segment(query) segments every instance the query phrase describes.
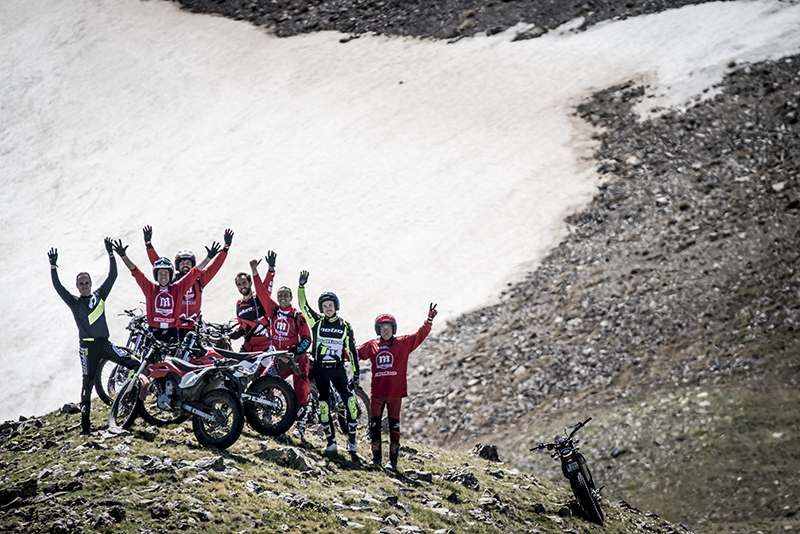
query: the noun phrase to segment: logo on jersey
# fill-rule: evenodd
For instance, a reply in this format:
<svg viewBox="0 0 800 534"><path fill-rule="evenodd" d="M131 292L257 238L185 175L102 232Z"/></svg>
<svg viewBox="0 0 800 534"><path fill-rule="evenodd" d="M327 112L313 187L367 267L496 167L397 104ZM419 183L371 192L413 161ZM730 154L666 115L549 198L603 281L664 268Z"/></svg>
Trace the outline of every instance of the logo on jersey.
<svg viewBox="0 0 800 534"><path fill-rule="evenodd" d="M280 336L288 337L289 333L290 325L287 319L283 316L279 316L273 323L273 328L276 334Z"/></svg>
<svg viewBox="0 0 800 534"><path fill-rule="evenodd" d="M161 315L172 315L174 308L174 300L171 294L167 292L164 292L157 295L155 299L155 312Z"/></svg>
<svg viewBox="0 0 800 534"><path fill-rule="evenodd" d="M375 364L378 369L387 369L393 367L393 354L388 351L381 351L376 355L375 360Z"/></svg>

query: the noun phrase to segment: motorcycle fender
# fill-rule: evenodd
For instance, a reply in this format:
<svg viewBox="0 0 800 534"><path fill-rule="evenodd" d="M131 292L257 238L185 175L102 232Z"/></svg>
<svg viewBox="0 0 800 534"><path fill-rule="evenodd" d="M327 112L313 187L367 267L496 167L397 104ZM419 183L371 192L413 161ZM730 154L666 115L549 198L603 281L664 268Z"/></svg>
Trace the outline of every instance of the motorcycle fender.
<svg viewBox="0 0 800 534"><path fill-rule="evenodd" d="M138 379L139 381L139 397L142 402L145 401L150 382L149 378L143 374L140 374Z"/></svg>
<svg viewBox="0 0 800 534"><path fill-rule="evenodd" d="M189 372L181 378L181 381L179 385L180 389L185 389L190 388L196 384L200 376L199 372Z"/></svg>

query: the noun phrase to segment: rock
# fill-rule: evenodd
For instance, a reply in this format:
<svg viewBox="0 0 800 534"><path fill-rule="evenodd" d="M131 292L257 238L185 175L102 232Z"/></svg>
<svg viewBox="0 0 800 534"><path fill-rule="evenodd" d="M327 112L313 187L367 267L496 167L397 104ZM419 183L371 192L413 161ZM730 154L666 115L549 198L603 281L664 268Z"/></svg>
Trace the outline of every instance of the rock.
<svg viewBox="0 0 800 534"><path fill-rule="evenodd" d="M376 534L399 534L397 530L391 526L387 526L380 529Z"/></svg>
<svg viewBox="0 0 800 534"><path fill-rule="evenodd" d="M10 503L16 499L28 499L36 496L38 487L37 479L31 478L2 489L0 489L0 506L4 506Z"/></svg>
<svg viewBox="0 0 800 534"><path fill-rule="evenodd" d="M405 470L404 475L409 478L413 480L417 480L425 482L432 482L433 478L432 472L428 471L408 469L410 470Z"/></svg>
<svg viewBox="0 0 800 534"><path fill-rule="evenodd" d="M541 503L535 503L533 506L533 512L539 515L543 515L547 513L545 508L543 504Z"/></svg>
<svg viewBox="0 0 800 534"><path fill-rule="evenodd" d="M60 413L69 415L74 414L81 414L80 408L77 404L71 403L67 403L62 406Z"/></svg>
<svg viewBox="0 0 800 534"><path fill-rule="evenodd" d="M480 484L476 477L469 471L465 469L457 470L451 468L451 471L447 474L443 476L443 480L462 484L465 487L472 490L477 490L480 488Z"/></svg>
<svg viewBox="0 0 800 534"><path fill-rule="evenodd" d="M511 41L517 41L533 39L540 37L546 33L547 33L547 29L542 27L533 27L533 28L517 33Z"/></svg>
<svg viewBox="0 0 800 534"><path fill-rule="evenodd" d="M206 471L211 470L220 472L221 471L225 471L225 467L224 458L221 456L215 456L213 457L207 457L197 460L192 464L194 469Z"/></svg>
<svg viewBox="0 0 800 534"><path fill-rule="evenodd" d="M496 462L500 461L497 451L496 445L485 445L477 444L470 452L470 454L475 455L487 460Z"/></svg>

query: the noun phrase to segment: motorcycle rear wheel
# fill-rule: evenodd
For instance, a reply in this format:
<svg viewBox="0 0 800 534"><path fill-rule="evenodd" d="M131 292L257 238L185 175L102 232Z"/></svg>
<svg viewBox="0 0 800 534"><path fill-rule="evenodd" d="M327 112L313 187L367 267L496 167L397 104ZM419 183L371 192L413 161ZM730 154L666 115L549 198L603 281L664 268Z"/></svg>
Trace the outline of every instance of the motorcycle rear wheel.
<svg viewBox="0 0 800 534"><path fill-rule="evenodd" d="M576 472L571 479L571 484L573 492L579 504L591 521L595 522L602 526L604 519L603 513L598 502L594 494L590 488L581 472Z"/></svg>
<svg viewBox="0 0 800 534"><path fill-rule="evenodd" d="M272 406L267 406L249 401L245 403L244 408L246 419L253 429L264 435L274 436L287 432L296 419L298 407L295 392L287 382L281 378L272 376L264 376L257 379L247 388L246 392L258 397Z"/></svg>
<svg viewBox="0 0 800 534"><path fill-rule="evenodd" d="M360 386L356 389L355 394L357 409L357 427L356 434L357 440L363 440L372 441L369 433L370 413L370 398ZM343 402L337 406L337 417L342 433L346 436L348 432L346 408Z"/></svg>
<svg viewBox="0 0 800 534"><path fill-rule="evenodd" d="M163 410L157 404L158 393L158 388L155 382L151 380L144 401L140 402L139 409L141 417L146 423L161 427L173 424L179 424L189 419L189 415L181 411Z"/></svg>
<svg viewBox="0 0 800 534"><path fill-rule="evenodd" d="M131 428L139 411L139 406L141 403L139 396L140 386L139 382L133 383L128 380L122 387L112 403L109 414L109 428L121 428L127 430Z"/></svg>
<svg viewBox="0 0 800 534"><path fill-rule="evenodd" d="M193 416L192 421L193 430L196 438L201 445L225 450L237 441L242 432L244 424L243 408L239 397L230 391L223 389L213 389L202 395L200 402L203 406L203 411L213 414L218 421L213 422L198 416Z"/></svg>

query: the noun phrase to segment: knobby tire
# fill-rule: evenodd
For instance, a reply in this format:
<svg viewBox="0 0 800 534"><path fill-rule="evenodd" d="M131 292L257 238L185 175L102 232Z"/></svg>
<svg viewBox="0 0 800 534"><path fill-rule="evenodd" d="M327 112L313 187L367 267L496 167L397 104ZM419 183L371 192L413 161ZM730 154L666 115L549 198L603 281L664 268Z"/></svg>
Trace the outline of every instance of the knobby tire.
<svg viewBox="0 0 800 534"><path fill-rule="evenodd" d="M218 422L209 421L199 416L193 416L192 421L193 431L198 442L202 445L208 447L215 447L219 449L226 449L237 441L242 432L245 420L241 401L238 396L228 390L222 389L214 389L203 394L200 400L203 411L213 414L219 418Z"/></svg>
<svg viewBox="0 0 800 534"><path fill-rule="evenodd" d="M592 491L589 487L582 473L579 471L572 476L571 483L573 492L580 506L588 516L590 520L595 522L602 526L604 518L601 510Z"/></svg>
<svg viewBox="0 0 800 534"><path fill-rule="evenodd" d="M112 403L109 415L109 428L120 428L128 430L132 427L139 411L140 402L139 393L140 386L138 382L134 383L129 381L124 384Z"/></svg>
<svg viewBox="0 0 800 534"><path fill-rule="evenodd" d="M244 409L246 418L251 427L261 434L265 435L274 436L284 433L289 430L296 418L298 407L296 395L292 387L283 378L272 376L264 376L257 379L248 387L246 392L272 403L275 407L270 407L250 402L245 402Z"/></svg>

